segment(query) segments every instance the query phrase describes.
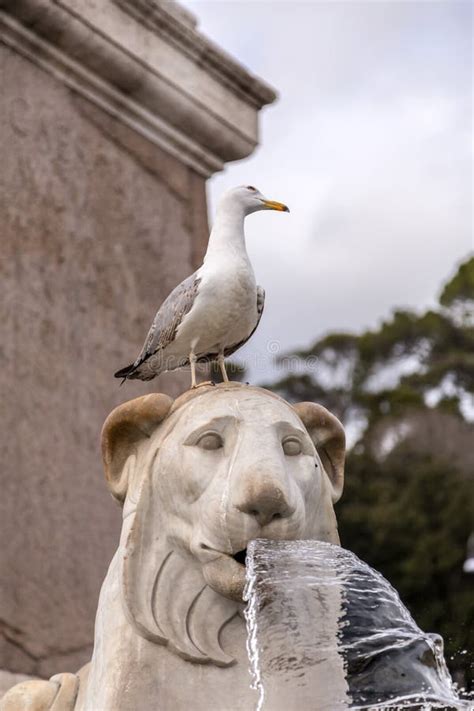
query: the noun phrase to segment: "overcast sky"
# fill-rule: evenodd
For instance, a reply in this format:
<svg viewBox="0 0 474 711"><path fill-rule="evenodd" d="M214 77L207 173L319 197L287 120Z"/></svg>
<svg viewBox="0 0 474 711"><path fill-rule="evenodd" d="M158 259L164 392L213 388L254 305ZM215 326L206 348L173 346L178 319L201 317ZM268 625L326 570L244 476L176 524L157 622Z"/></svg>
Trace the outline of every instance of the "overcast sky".
<svg viewBox="0 0 474 711"><path fill-rule="evenodd" d="M292 214L257 213L246 220L247 245L258 281L266 290L266 307L259 330L237 358L249 361L253 380L266 380L269 352L307 346L318 336L337 329L359 330L376 325L395 306L423 307L434 302L441 284L472 248L472 3L445 1L351 2L223 1L187 0L184 4L198 16L201 30L279 91L280 101L261 112L261 145L252 157L231 165L209 182L210 217L220 194L229 187L242 183L256 185L267 197L288 203Z"/></svg>

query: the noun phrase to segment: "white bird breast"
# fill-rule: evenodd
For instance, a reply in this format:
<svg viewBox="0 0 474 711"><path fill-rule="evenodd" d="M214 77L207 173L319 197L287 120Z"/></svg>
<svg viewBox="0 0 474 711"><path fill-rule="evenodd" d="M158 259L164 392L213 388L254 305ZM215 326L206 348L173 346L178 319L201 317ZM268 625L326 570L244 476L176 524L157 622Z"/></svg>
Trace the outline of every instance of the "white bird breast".
<svg viewBox="0 0 474 711"><path fill-rule="evenodd" d="M200 275L202 279L195 302L178 329L175 345L190 348L194 345L196 355L204 355L217 349L223 349L239 343L247 338L258 321L256 283L252 268L248 262L237 267L234 262L232 270L222 268L218 270L203 268Z"/></svg>

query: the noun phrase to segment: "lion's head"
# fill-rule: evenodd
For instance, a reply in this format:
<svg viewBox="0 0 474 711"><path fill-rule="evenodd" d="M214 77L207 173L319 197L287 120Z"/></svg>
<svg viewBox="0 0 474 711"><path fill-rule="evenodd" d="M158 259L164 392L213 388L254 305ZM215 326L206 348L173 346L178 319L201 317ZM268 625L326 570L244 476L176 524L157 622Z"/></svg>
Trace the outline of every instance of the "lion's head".
<svg viewBox="0 0 474 711"><path fill-rule="evenodd" d="M219 630L238 612L245 582L245 551L249 541L256 538L281 539L315 539L339 543L333 504L342 493L345 438L339 421L320 405L304 402L293 407L267 390L235 384L227 384L188 391L176 401L162 394L147 395L121 405L106 419L102 437L105 472L112 494L125 506L121 543L122 575L122 597L127 616L141 636L167 646L187 659L224 665L234 662L219 645Z"/></svg>

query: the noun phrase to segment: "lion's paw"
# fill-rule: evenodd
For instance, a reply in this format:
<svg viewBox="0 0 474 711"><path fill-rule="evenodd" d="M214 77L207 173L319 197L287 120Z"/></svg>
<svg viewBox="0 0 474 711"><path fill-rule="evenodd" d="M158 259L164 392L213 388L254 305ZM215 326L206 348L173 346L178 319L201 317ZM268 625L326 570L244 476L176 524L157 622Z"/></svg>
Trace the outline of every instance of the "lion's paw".
<svg viewBox="0 0 474 711"><path fill-rule="evenodd" d="M0 701L0 711L73 711L78 690L79 680L75 674L65 674L57 674L49 680L31 680L19 683L9 690Z"/></svg>

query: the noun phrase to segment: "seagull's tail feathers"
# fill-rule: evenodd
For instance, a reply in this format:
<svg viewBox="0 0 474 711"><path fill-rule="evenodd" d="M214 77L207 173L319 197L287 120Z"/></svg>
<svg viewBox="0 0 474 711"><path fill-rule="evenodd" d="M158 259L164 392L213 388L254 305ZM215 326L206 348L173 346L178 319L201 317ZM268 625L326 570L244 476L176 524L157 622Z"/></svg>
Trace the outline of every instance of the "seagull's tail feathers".
<svg viewBox="0 0 474 711"><path fill-rule="evenodd" d="M155 376L160 374L163 371L155 365L150 366L150 364L147 358L144 359L140 359L113 374L117 378L122 378L122 384L128 379L138 379L144 381L152 380Z"/></svg>
<svg viewBox="0 0 474 711"><path fill-rule="evenodd" d="M114 373L114 378L122 378L121 386L129 378L133 379L134 373L137 364L133 363L121 369Z"/></svg>

